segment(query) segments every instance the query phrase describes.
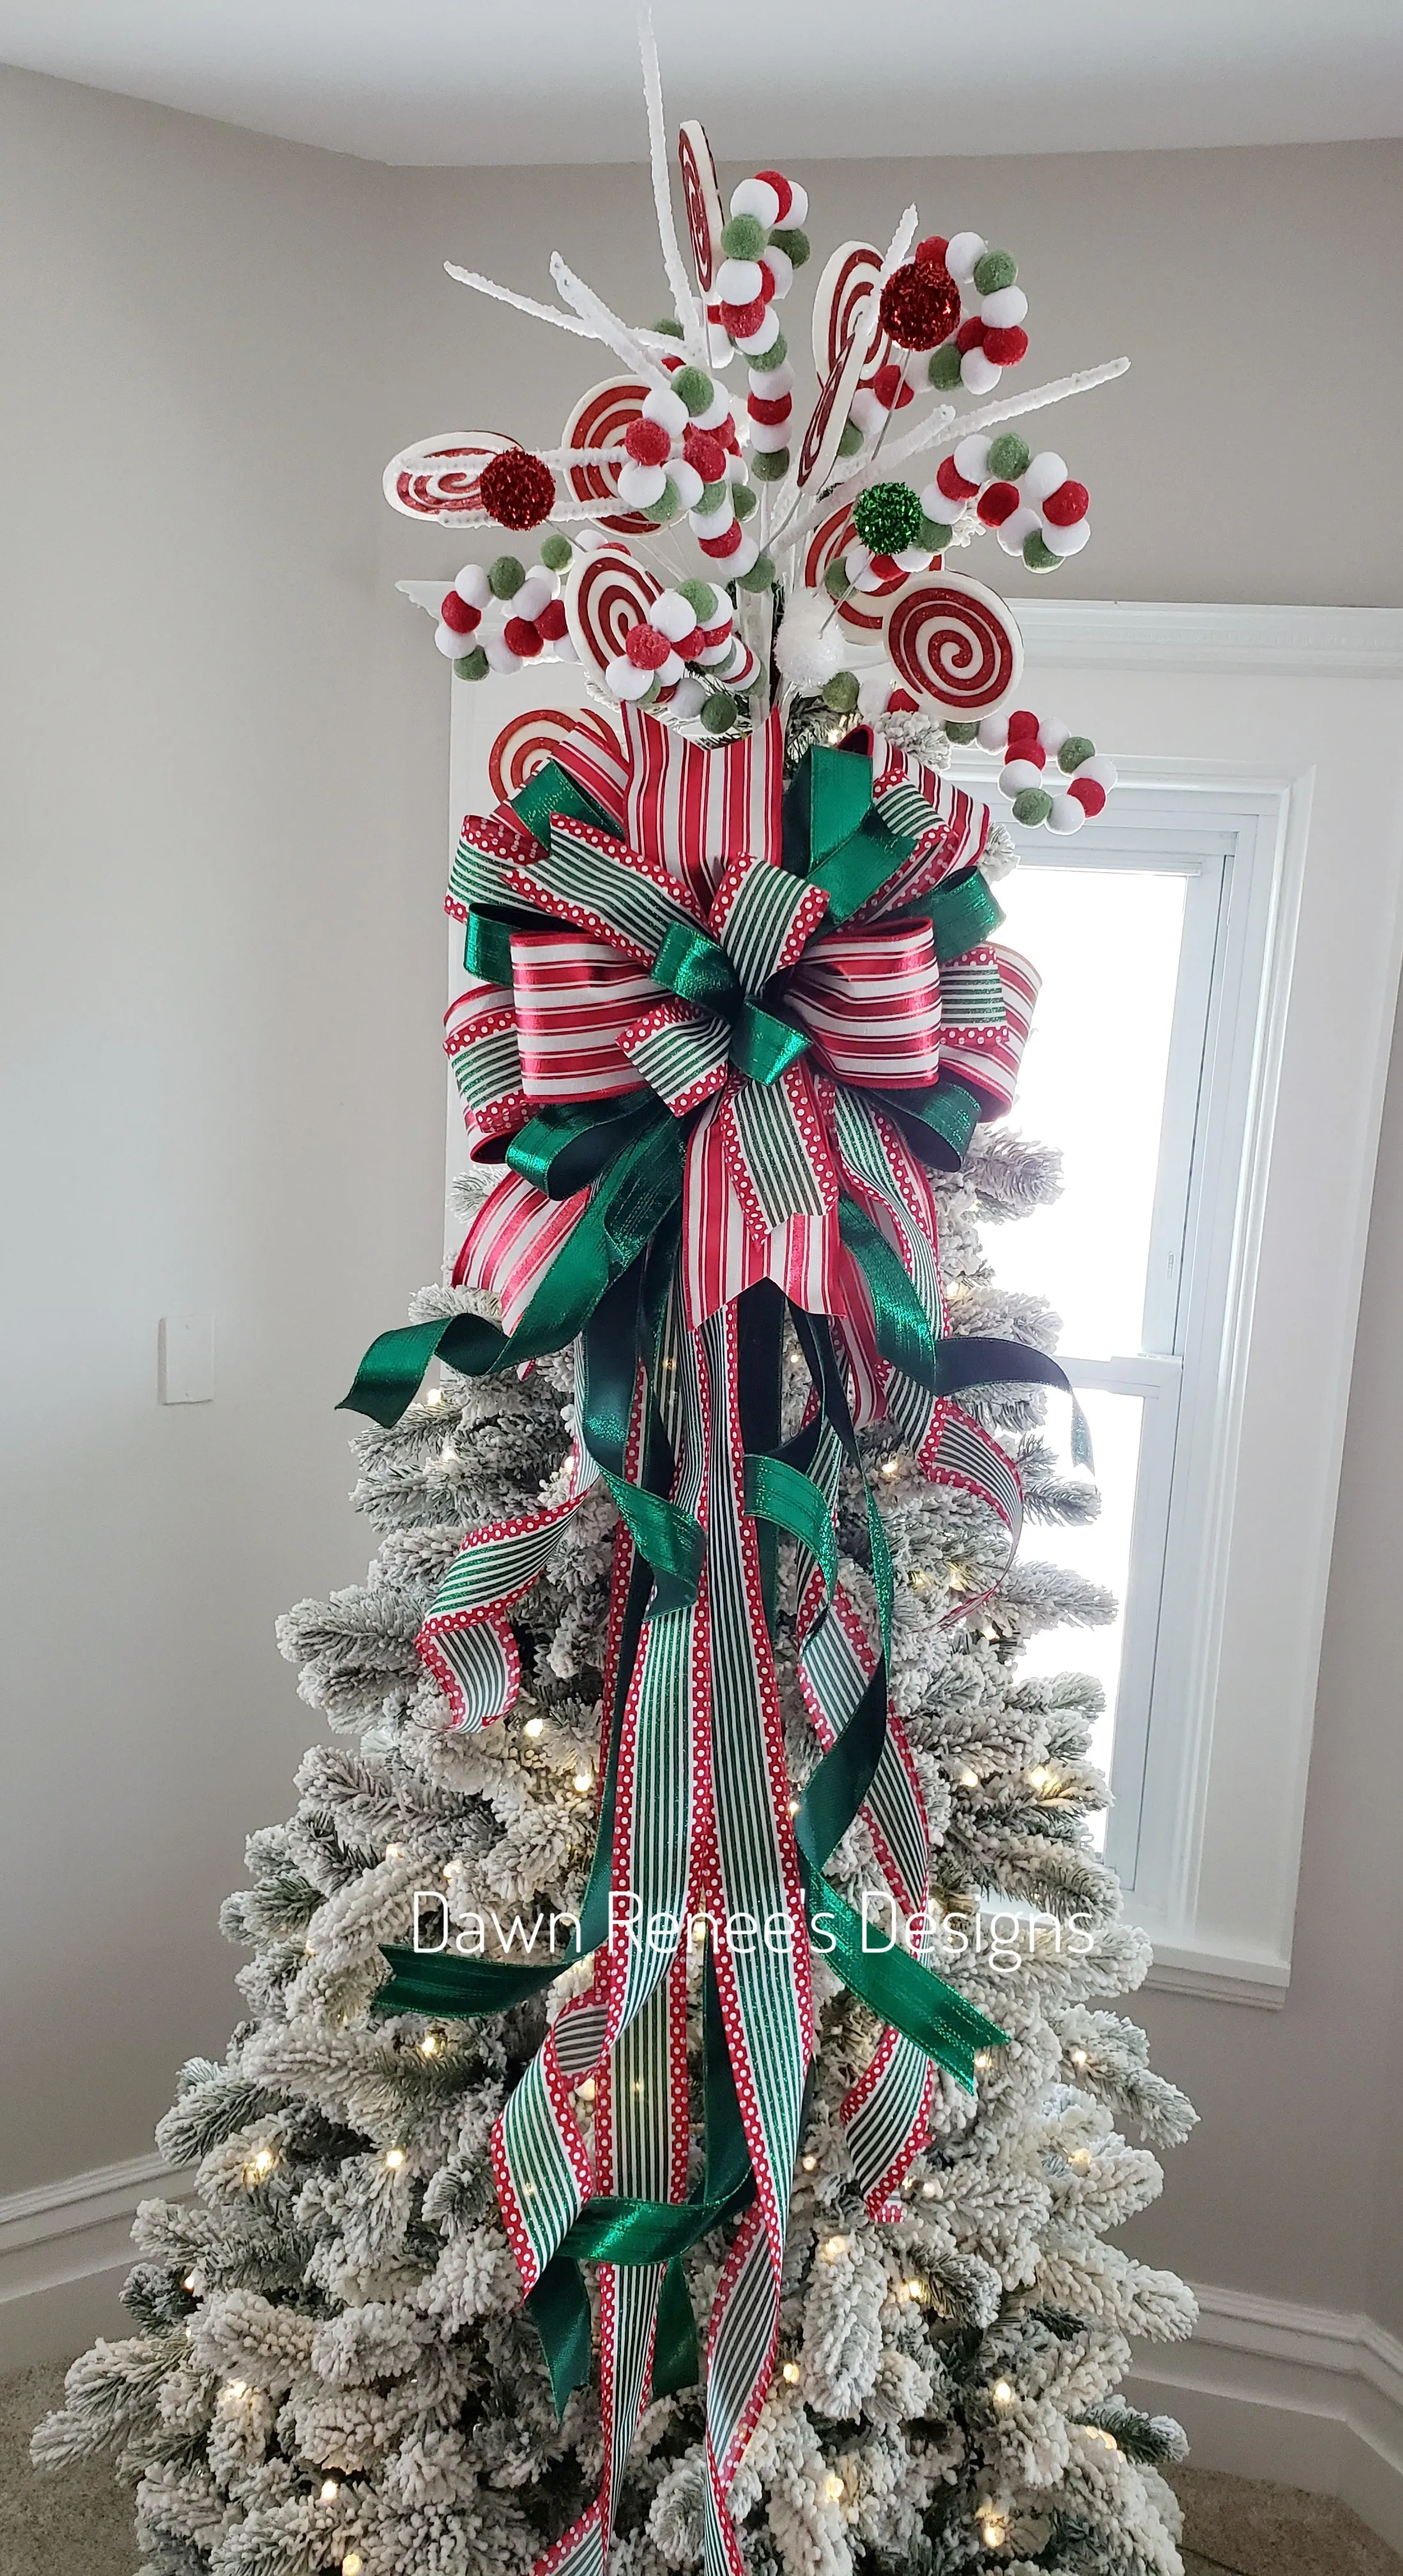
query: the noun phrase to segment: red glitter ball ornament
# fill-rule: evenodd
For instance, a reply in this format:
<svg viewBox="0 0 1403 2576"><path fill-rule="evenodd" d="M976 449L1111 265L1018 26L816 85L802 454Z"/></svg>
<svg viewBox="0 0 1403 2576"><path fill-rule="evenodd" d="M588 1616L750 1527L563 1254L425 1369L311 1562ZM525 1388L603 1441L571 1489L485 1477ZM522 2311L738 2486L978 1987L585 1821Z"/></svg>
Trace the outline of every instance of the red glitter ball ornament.
<svg viewBox="0 0 1403 2576"><path fill-rule="evenodd" d="M916 259L897 269L884 285L879 308L881 325L898 345L910 351L930 350L948 338L960 320L960 292L951 276L929 261Z"/></svg>
<svg viewBox="0 0 1403 2576"><path fill-rule="evenodd" d="M624 648L627 659L636 669L657 670L668 660L673 650L672 641L659 630L641 621L628 632Z"/></svg>
<svg viewBox="0 0 1403 2576"><path fill-rule="evenodd" d="M518 532L538 525L548 517L555 503L555 482L550 470L540 458L523 448L510 448L492 457L480 472L479 490L484 508L498 524Z"/></svg>

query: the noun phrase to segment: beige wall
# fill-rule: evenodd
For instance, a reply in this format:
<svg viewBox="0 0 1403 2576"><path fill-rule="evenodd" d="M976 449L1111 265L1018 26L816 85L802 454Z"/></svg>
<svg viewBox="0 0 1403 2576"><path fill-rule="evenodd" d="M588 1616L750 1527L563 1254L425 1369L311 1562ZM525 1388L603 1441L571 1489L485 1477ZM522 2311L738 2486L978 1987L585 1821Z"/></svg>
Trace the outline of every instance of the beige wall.
<svg viewBox="0 0 1403 2576"><path fill-rule="evenodd" d="M41 80L0 74L0 261L5 273L4 669L6 862L19 924L3 1018L14 1321L6 1335L8 1865L0 1891L8 2064L0 2193L142 2151L183 2053L222 2047L235 2003L213 1917L249 1825L282 1814L309 1723L270 1644L274 1612L299 1593L355 1577L367 1548L345 1508L344 1430L329 1410L363 1341L438 1257L441 1087L436 1052L445 698L423 622L389 591L395 574L455 566L451 539L397 521L376 499L383 457L426 430L484 424L545 440L598 367L586 352L450 285L440 262L458 257L542 294L556 242L626 311L661 309L642 170L388 172ZM818 243L887 226L913 193L930 228L975 225L1022 256L1040 376L1128 349L1132 375L1046 430L1092 487L1096 538L1063 585L1091 596L1390 604L1403 598L1403 517L1392 502L1403 391L1393 230L1402 152L1372 145L946 164L832 164L810 171ZM1403 1449L1403 1383L1393 1323L1403 1304L1403 1100L1395 1083L1383 1144L1321 1687L1294 1981L1280 2015L1160 1995L1143 1999L1161 2062L1196 2094L1206 2118L1136 2241L1193 2276L1403 2321L1397 2228L1403 1775L1390 1621ZM208 1303L220 1318L220 1395L212 1409L162 1412L153 1400L156 1316Z"/></svg>

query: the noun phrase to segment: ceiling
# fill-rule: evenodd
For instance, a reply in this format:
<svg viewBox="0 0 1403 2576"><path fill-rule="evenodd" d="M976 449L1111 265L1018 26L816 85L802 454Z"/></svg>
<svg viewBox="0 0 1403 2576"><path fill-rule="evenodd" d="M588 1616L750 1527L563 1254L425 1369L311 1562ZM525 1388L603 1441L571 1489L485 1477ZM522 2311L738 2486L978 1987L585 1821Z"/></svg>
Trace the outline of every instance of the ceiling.
<svg viewBox="0 0 1403 2576"><path fill-rule="evenodd" d="M1002 0L987 10L954 0L803 0L795 7L748 7L737 21L691 0L656 0L657 29L672 115L701 114L722 159L1070 151L1353 139L1403 134L1403 0ZM380 162L425 165L608 161L641 157L643 135L629 0L285 0L0 0L0 60Z"/></svg>

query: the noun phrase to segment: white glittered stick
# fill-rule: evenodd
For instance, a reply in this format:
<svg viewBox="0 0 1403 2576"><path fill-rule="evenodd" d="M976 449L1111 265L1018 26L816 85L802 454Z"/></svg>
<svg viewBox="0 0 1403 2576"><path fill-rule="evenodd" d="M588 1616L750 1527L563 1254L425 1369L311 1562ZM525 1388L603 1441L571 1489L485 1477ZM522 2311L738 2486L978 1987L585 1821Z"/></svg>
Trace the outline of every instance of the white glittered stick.
<svg viewBox="0 0 1403 2576"><path fill-rule="evenodd" d="M653 361L637 335L572 271L559 252L551 253L551 274L563 299L581 316L592 335L614 350L624 363L645 375L654 386L665 387L668 380L663 370Z"/></svg>
<svg viewBox="0 0 1403 2576"><path fill-rule="evenodd" d="M952 419L946 407L944 419L933 415L890 445L886 461L894 463L936 445L953 445L966 436L1057 403L1123 375L1131 365L1128 356L1120 358L1015 395L988 403Z"/></svg>
<svg viewBox="0 0 1403 2576"><path fill-rule="evenodd" d="M706 350L699 317L680 252L671 200L662 89L656 43L648 0L639 0L638 33L649 135L651 178L662 257L675 310L689 356L705 358Z"/></svg>

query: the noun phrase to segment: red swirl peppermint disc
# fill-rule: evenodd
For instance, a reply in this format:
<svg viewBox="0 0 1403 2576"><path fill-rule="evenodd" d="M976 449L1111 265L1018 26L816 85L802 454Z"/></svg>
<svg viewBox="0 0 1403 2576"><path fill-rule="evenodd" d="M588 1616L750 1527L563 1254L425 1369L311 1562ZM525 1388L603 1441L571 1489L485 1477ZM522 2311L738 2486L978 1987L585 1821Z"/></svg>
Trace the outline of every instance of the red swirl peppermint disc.
<svg viewBox="0 0 1403 2576"><path fill-rule="evenodd" d="M849 343L840 354L824 382L803 438L797 469L797 482L801 489L817 478L821 484L829 479L868 353L868 333L859 308ZM875 300L870 318L875 322Z"/></svg>
<svg viewBox="0 0 1403 2576"><path fill-rule="evenodd" d="M719 263L720 239L724 218L713 155L703 126L696 120L686 120L678 132L678 157L696 277L703 297L709 292Z"/></svg>
<svg viewBox="0 0 1403 2576"><path fill-rule="evenodd" d="M1016 687L1023 667L1022 637L1005 604L988 588L968 577L942 571L939 578L915 576L886 609L886 651L903 683L940 711L966 721L979 720L996 710Z"/></svg>
<svg viewBox="0 0 1403 2576"><path fill-rule="evenodd" d="M392 458L383 475L383 493L392 506L406 515L439 521L484 518L486 514L479 490L480 473L491 458L519 444L498 432L445 432L418 442Z"/></svg>
<svg viewBox="0 0 1403 2576"><path fill-rule="evenodd" d="M564 592L567 623L580 660L589 669L602 673L624 649L630 629L647 618L663 586L622 547L611 546L577 558Z"/></svg>
<svg viewBox="0 0 1403 2576"><path fill-rule="evenodd" d="M849 546L858 540L850 509L841 506L818 524L809 537L804 560L804 585L817 591L823 587L824 576L831 564L844 556ZM913 576L897 573L871 593L855 593L838 604L839 619L853 631L872 641L881 636L886 624L886 606Z"/></svg>
<svg viewBox="0 0 1403 2576"><path fill-rule="evenodd" d="M619 447L619 465L628 461L622 442L628 427L638 419L650 388L646 381L625 376L603 380L579 399L565 425L561 444L568 448ZM603 466L577 464L566 468L566 478L576 500L597 501L610 498L616 490L616 468ZM616 513L601 518L597 524L624 536L655 533L653 524L640 513L622 508Z"/></svg>
<svg viewBox="0 0 1403 2576"><path fill-rule="evenodd" d="M591 712L540 706L511 719L499 732L489 754L489 777L494 795L500 803L510 801L555 754L559 746L570 734L583 733L617 756L620 739L604 721Z"/></svg>
<svg viewBox="0 0 1403 2576"><path fill-rule="evenodd" d="M816 287L812 317L812 336L815 370L821 382L825 380L849 342L858 308L876 288L882 267L881 254L872 246L857 242L841 243L827 262Z"/></svg>

